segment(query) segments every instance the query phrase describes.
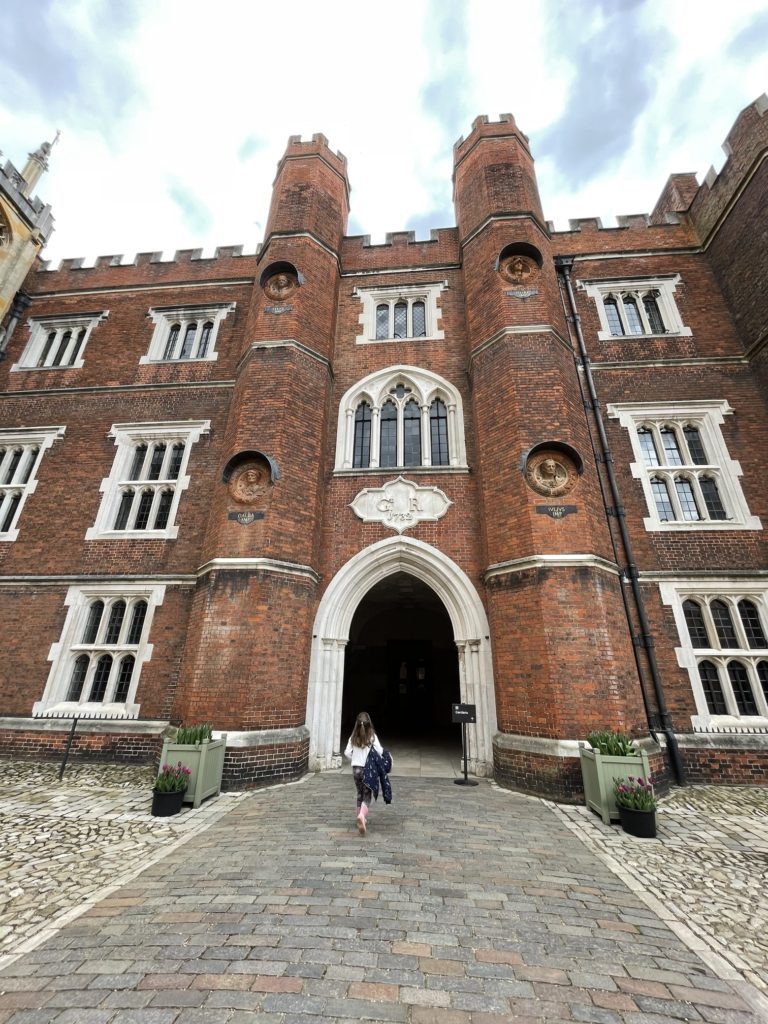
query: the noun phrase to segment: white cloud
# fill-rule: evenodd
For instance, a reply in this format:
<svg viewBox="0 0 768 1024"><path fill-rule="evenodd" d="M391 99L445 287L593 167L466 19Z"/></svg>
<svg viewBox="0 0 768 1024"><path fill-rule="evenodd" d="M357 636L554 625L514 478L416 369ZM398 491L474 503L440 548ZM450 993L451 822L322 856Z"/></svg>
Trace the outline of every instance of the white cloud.
<svg viewBox="0 0 768 1024"><path fill-rule="evenodd" d="M545 133L568 109L587 61L590 33L606 21L601 1L557 0L518 6L483 0L435 5L422 0L394 0L387 5L299 0L285 8L228 0L214 9L202 0L136 1L119 16L100 0L50 1L46 17L53 64L31 89L0 92L0 146L19 167L29 151L61 127L63 135L37 191L53 208L57 228L46 254L50 258L162 250L243 243L251 250L262 236L275 170L289 135L322 132L349 158L353 225L381 241L385 233L438 216L432 227L451 225L452 142L469 132L473 116L511 111L540 154ZM764 9L762 0L700 0L695 20L684 0L650 0L611 22L638 33L636 58L647 90L632 116L632 129L619 157L576 189L565 164L540 156L537 166L545 213L562 227L568 217L648 211L671 171L706 172L738 111L766 88L766 63L757 46L743 60L727 44ZM579 30L567 35L558 29L575 8ZM77 61L56 41L64 33ZM578 113L589 123L589 104ZM667 38L670 47L648 45ZM108 15L110 32L99 31ZM59 54L61 81L54 79Z"/></svg>

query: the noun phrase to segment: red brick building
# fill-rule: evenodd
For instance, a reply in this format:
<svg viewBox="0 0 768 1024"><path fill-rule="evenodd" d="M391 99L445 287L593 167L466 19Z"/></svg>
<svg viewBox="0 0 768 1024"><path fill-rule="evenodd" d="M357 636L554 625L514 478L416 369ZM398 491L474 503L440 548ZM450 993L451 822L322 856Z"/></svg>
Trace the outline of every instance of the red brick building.
<svg viewBox="0 0 768 1024"><path fill-rule="evenodd" d="M454 148L455 227L436 229L427 242L396 232L382 246L346 234L349 194L346 161L318 134L309 143L293 137L278 167L264 242L254 257L226 247L209 259L187 250L170 261L151 253L33 268L22 288L31 303L17 324L7 319L0 375L0 599L6 639L0 686L0 741L4 755L53 754L63 748L72 715L82 714L75 751L125 759L154 758L167 725L208 720L228 735L227 784L252 785L337 765L350 718L365 706L386 738L456 736L451 704L475 704L478 722L469 728L471 768L512 787L569 798L579 791L578 743L595 727L626 728L648 745L656 770L693 781L764 781L768 775L768 562L767 556L768 338L768 102L764 96L740 114L728 138L726 164L699 187L692 174L672 175L652 215L622 216L616 229L585 219L558 233L544 219L529 142L508 114L495 123L481 116Z"/></svg>

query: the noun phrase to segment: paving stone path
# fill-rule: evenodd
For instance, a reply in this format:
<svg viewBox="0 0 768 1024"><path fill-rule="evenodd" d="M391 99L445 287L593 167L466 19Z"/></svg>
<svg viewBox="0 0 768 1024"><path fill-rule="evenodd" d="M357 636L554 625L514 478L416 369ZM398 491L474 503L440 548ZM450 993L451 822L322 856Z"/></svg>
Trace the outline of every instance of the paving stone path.
<svg viewBox="0 0 768 1024"><path fill-rule="evenodd" d="M395 804L374 807L370 835L359 838L353 826L351 781L346 773L313 777L300 784L215 801L168 822L149 818L146 791L126 786L110 798L116 850L128 842L121 866L137 874L59 929L47 928L0 972L0 1024L246 1024L316 1024L347 1020L402 1021L408 1024L499 1024L503 1021L594 1022L598 1024L656 1024L676 1020L747 1024L767 1019L768 1001L708 945L696 951L679 921L660 919L647 888L634 891L621 875L634 879L634 860L667 870L660 848L681 866L692 860L683 833L695 832L706 840L707 808L675 811L683 826L661 812L672 841L633 841L576 808L559 808L497 789L489 783L463 790L449 780L395 779ZM82 881L108 853L105 841L94 856L62 861L61 883L76 873ZM54 793L60 818L75 829L83 825L72 786ZM1 802L3 835L14 814L29 806L19 793ZM143 827L152 839L141 853L129 825ZM725 826L721 841L745 844L741 828ZM41 892L38 905L46 907L51 892ZM55 841L40 860L54 858ZM43 800L36 810L46 822Z"/></svg>
<svg viewBox="0 0 768 1024"><path fill-rule="evenodd" d="M692 935L732 965L744 977L768 994L768 787L689 787L673 791L662 803L658 816L659 840L636 842L615 827L606 826L584 807L557 807L556 811L633 889L655 896L661 905L648 901L671 922L682 922Z"/></svg>
<svg viewBox="0 0 768 1024"><path fill-rule="evenodd" d="M84 901L139 869L203 824L220 817L239 795L205 805L193 813L189 808L173 818L153 818L150 813L152 779L155 773L151 768L113 765L68 767L61 783L58 779L59 765L0 761L4 785L0 802L0 958L23 947L23 943L79 911Z"/></svg>

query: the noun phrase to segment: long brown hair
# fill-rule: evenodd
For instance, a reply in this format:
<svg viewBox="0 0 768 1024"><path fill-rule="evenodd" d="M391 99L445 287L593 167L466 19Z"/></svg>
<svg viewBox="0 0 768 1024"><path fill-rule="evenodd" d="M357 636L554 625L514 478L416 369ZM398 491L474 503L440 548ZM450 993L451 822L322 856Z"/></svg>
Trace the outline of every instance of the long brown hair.
<svg viewBox="0 0 768 1024"><path fill-rule="evenodd" d="M375 731L370 717L367 712L360 712L357 717L355 723L351 738L352 745L356 747L363 748L371 745L373 741Z"/></svg>

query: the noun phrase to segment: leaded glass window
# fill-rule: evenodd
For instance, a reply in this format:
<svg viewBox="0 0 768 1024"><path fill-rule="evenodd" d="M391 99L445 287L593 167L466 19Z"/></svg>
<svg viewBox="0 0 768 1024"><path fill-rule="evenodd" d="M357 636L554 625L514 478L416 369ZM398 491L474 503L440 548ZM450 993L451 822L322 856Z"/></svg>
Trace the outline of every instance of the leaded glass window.
<svg viewBox="0 0 768 1024"><path fill-rule="evenodd" d="M412 337L426 337L426 309L424 301L415 301L412 305Z"/></svg>
<svg viewBox="0 0 768 1024"><path fill-rule="evenodd" d="M651 334L661 334L665 333L664 323L660 312L656 293L651 292L645 295L643 299L643 304Z"/></svg>
<svg viewBox="0 0 768 1024"><path fill-rule="evenodd" d="M758 710L745 666L738 662L732 660L728 665L728 673L737 707L740 714L750 716L757 715Z"/></svg>
<svg viewBox="0 0 768 1024"><path fill-rule="evenodd" d="M757 666L758 678L767 704L768 702L768 661L760 661Z"/></svg>
<svg viewBox="0 0 768 1024"><path fill-rule="evenodd" d="M604 307L610 331L613 336L624 336L624 330L620 316L617 303L612 296L604 300Z"/></svg>
<svg viewBox="0 0 768 1024"><path fill-rule="evenodd" d="M104 640L105 644L114 644L118 643L126 609L126 605L124 600L118 600L112 606L110 610L109 618Z"/></svg>
<svg viewBox="0 0 768 1024"><path fill-rule="evenodd" d="M80 701L90 662L88 655L82 654L75 659L70 680L69 688L66 699L70 701Z"/></svg>
<svg viewBox="0 0 768 1024"><path fill-rule="evenodd" d="M760 619L757 607L751 600L743 599L737 605L749 648L759 648L767 648L766 637Z"/></svg>
<svg viewBox="0 0 768 1024"><path fill-rule="evenodd" d="M630 333L635 335L644 333L643 326L635 298L625 298L623 303L625 315Z"/></svg>
<svg viewBox="0 0 768 1024"><path fill-rule="evenodd" d="M133 610L130 627L127 638L127 643L133 645L138 645L140 642L144 623L146 618L147 610L147 603L144 599L135 603Z"/></svg>
<svg viewBox="0 0 768 1024"><path fill-rule="evenodd" d="M183 360L191 357L198 325L197 322L191 322L186 325L183 344L178 358Z"/></svg>
<svg viewBox="0 0 768 1024"><path fill-rule="evenodd" d="M432 465L449 465L448 422L446 406L440 399L435 399L430 407L431 461Z"/></svg>
<svg viewBox="0 0 768 1024"><path fill-rule="evenodd" d="M691 425L686 425L683 431L690 457L691 463L695 465L706 465L708 460L703 445L699 429Z"/></svg>
<svg viewBox="0 0 768 1024"><path fill-rule="evenodd" d="M82 639L82 643L87 644L93 644L97 641L99 627L104 609L104 603L100 600L96 600L90 606Z"/></svg>
<svg viewBox="0 0 768 1024"><path fill-rule="evenodd" d="M394 338L399 339L403 339L407 337L407 317L408 307L406 302L397 302L394 307Z"/></svg>
<svg viewBox="0 0 768 1024"><path fill-rule="evenodd" d="M371 426L371 410L367 403L361 403L355 413L355 425L353 447L353 468L367 468L370 464Z"/></svg>
<svg viewBox="0 0 768 1024"><path fill-rule="evenodd" d="M383 340L389 338L389 304L382 303L376 306L376 340Z"/></svg>
<svg viewBox="0 0 768 1024"><path fill-rule="evenodd" d="M102 702L104 699L113 663L112 655L105 654L98 658L89 697L87 702Z"/></svg>
<svg viewBox="0 0 768 1024"><path fill-rule="evenodd" d="M716 483L710 476L702 476L699 481L701 489L710 519L715 520L723 520L727 518L727 513L722 503Z"/></svg>
<svg viewBox="0 0 768 1024"><path fill-rule="evenodd" d="M664 427L660 430L666 465L677 466L684 464L683 462L675 430L669 427Z"/></svg>
<svg viewBox="0 0 768 1024"><path fill-rule="evenodd" d="M739 648L740 646L734 627L729 608L725 602L720 600L715 600L710 603L710 612L712 616L720 647L728 649L733 648Z"/></svg>
<svg viewBox="0 0 768 1024"><path fill-rule="evenodd" d="M165 530L171 521L177 482L180 478L184 462L186 447L183 441L168 443L161 441L146 442L142 441L131 449L123 458L129 465L126 478L121 487L116 499L115 516L110 528L118 531L133 530ZM129 482L140 482L141 488L130 486Z"/></svg>
<svg viewBox="0 0 768 1024"><path fill-rule="evenodd" d="M660 464L652 431L645 427L640 427L637 432L639 438L644 461L646 465L653 466L657 466Z"/></svg>
<svg viewBox="0 0 768 1024"><path fill-rule="evenodd" d="M717 668L712 662L704 661L699 664L699 673L708 709L711 714L721 715L727 713L727 708Z"/></svg>
<svg viewBox="0 0 768 1024"><path fill-rule="evenodd" d="M692 646L695 648L708 648L710 644L705 624L701 607L697 602L690 600L686 600L683 604L683 608L686 622Z"/></svg>
<svg viewBox="0 0 768 1024"><path fill-rule="evenodd" d="M651 478L651 485L656 507L657 515L661 521L673 520L675 517L666 482L664 479L656 478Z"/></svg>
<svg viewBox="0 0 768 1024"><path fill-rule="evenodd" d="M421 465L421 417L419 408L416 402L412 400L406 403L403 420L404 432L404 466L416 466Z"/></svg>
<svg viewBox="0 0 768 1024"><path fill-rule="evenodd" d="M119 671L115 690L114 701L123 703L127 700L135 662L134 655L126 655L121 660L119 664Z"/></svg>
<svg viewBox="0 0 768 1024"><path fill-rule="evenodd" d="M692 485L689 480L682 478L677 478L675 482L676 490L682 512L683 518L689 521L695 521L700 519L698 508L694 497Z"/></svg>
<svg viewBox="0 0 768 1024"><path fill-rule="evenodd" d="M386 402L381 410L380 419L380 466L385 467L393 467L397 465L397 411L393 402Z"/></svg>
<svg viewBox="0 0 768 1024"><path fill-rule="evenodd" d="M170 329L165 349L163 355L163 360L169 360L173 358L177 347L181 326L179 323L174 323Z"/></svg>

